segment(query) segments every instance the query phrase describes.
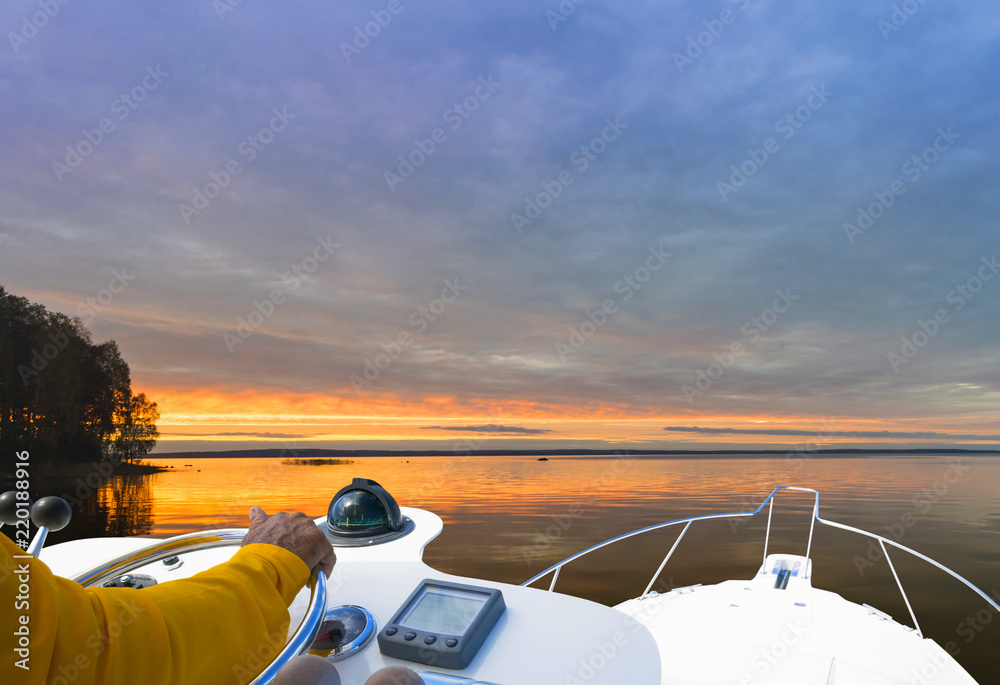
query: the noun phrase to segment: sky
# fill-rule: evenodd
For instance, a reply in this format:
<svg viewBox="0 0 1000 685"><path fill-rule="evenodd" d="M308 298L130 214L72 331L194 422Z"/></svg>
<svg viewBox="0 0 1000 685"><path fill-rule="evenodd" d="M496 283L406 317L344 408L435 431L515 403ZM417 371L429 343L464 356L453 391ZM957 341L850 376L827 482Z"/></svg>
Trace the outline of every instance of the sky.
<svg viewBox="0 0 1000 685"><path fill-rule="evenodd" d="M97 341L115 339L132 371L133 388L159 403L160 453L197 449L344 447L419 449L589 448L678 449L961 446L983 449L1000 445L1000 262L1000 125L1000 18L991 2L661 2L577 0L491 3L376 0L346 3L186 0L168 3L11 0L1 8L0 286L84 322Z"/></svg>

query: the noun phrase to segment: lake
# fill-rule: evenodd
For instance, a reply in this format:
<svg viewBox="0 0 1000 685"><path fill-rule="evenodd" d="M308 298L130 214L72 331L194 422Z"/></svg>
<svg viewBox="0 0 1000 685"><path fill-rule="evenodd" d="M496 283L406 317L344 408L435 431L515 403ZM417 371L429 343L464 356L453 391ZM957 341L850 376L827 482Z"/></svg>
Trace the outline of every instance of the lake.
<svg viewBox="0 0 1000 685"><path fill-rule="evenodd" d="M279 459L151 459L174 469L161 474L52 483L47 494L64 492L80 499L69 528L50 537L52 543L93 535L171 535L209 528L247 526L247 510L256 503L268 511L301 510L314 517L325 515L331 497L354 477L377 479L402 505L431 509L444 519L444 533L427 547L424 559L433 567L459 575L520 583L574 552L638 527L694 515L754 509L777 484L819 489L821 517L890 537L945 564L997 598L1000 590L1000 455L828 456L808 453L770 456L652 457L623 455L549 458L545 463L526 456L375 457L353 458L350 464L320 466L282 465ZM924 633L946 646L981 683L993 682L1000 625L991 609L964 586L926 563L889 548ZM761 562L767 511L753 519L695 522L653 589L660 590L753 575ZM911 621L884 559L867 538L817 525L813 542L814 584L881 609L905 624ZM681 528L674 527L634 538L581 559L563 570L556 589L612 604L641 593ZM812 498L807 493L782 493L775 506L769 550L805 554Z"/></svg>

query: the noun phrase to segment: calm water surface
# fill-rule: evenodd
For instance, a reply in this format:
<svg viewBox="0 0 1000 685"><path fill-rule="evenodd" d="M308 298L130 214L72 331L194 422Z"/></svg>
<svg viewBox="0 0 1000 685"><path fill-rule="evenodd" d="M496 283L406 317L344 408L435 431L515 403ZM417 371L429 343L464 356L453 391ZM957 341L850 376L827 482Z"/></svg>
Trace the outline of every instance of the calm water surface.
<svg viewBox="0 0 1000 685"><path fill-rule="evenodd" d="M889 536L947 565L988 592L1000 597L1000 461L997 456L938 456L778 457L661 458L637 457L552 457L545 463L530 457L362 457L345 466L285 466L277 459L153 459L174 469L146 477L114 477L89 493L77 483L50 483L48 494L78 490L81 503L69 528L50 537L53 542L98 535L170 535L208 528L247 526L247 509L256 503L268 511L301 510L312 516L324 515L332 495L354 477L375 478L403 505L429 509L444 518L444 533L426 549L425 560L432 566L454 574L518 583L573 553L608 538L650 524L700 514L754 509L776 484L810 487L821 491L821 517ZM947 646L981 683L995 683L1000 621L973 593L933 568L898 551L891 554L925 634ZM766 516L762 514L741 526L720 520L694 524L655 586L659 590L752 575L761 562ZM813 542L814 583L855 601L871 603L904 623L911 622L886 563L866 539L818 525ZM557 589L611 604L640 594L681 528L675 527L626 541L588 556L563 570ZM809 531L810 495L791 492L778 497L771 535L771 550L804 554Z"/></svg>

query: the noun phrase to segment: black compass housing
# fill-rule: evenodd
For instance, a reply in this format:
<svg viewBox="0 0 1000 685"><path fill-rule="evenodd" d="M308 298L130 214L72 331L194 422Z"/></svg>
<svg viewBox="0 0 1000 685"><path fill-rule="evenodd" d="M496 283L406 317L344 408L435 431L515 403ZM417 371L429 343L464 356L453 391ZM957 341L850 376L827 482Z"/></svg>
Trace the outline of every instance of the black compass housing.
<svg viewBox="0 0 1000 685"><path fill-rule="evenodd" d="M361 478L354 478L351 484L339 490L333 498L328 509L326 532L327 536L335 546L353 547L384 543L404 536L414 528L413 521L403 516L395 499L377 481Z"/></svg>

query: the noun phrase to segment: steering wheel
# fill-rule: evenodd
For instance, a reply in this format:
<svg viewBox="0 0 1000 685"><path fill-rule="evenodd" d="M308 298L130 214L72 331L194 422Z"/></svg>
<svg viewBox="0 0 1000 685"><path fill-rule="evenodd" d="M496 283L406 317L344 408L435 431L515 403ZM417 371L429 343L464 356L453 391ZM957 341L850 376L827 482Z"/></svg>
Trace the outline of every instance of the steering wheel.
<svg viewBox="0 0 1000 685"><path fill-rule="evenodd" d="M246 529L221 529L185 534L169 538L137 551L123 554L71 579L86 587L98 586L113 578L150 563L184 553L210 548L241 545ZM264 685L271 682L278 671L291 658L305 652L314 640L321 626L325 612L327 593L325 575L317 570L311 578L312 591L309 604L298 628L275 658L251 681L250 685Z"/></svg>

